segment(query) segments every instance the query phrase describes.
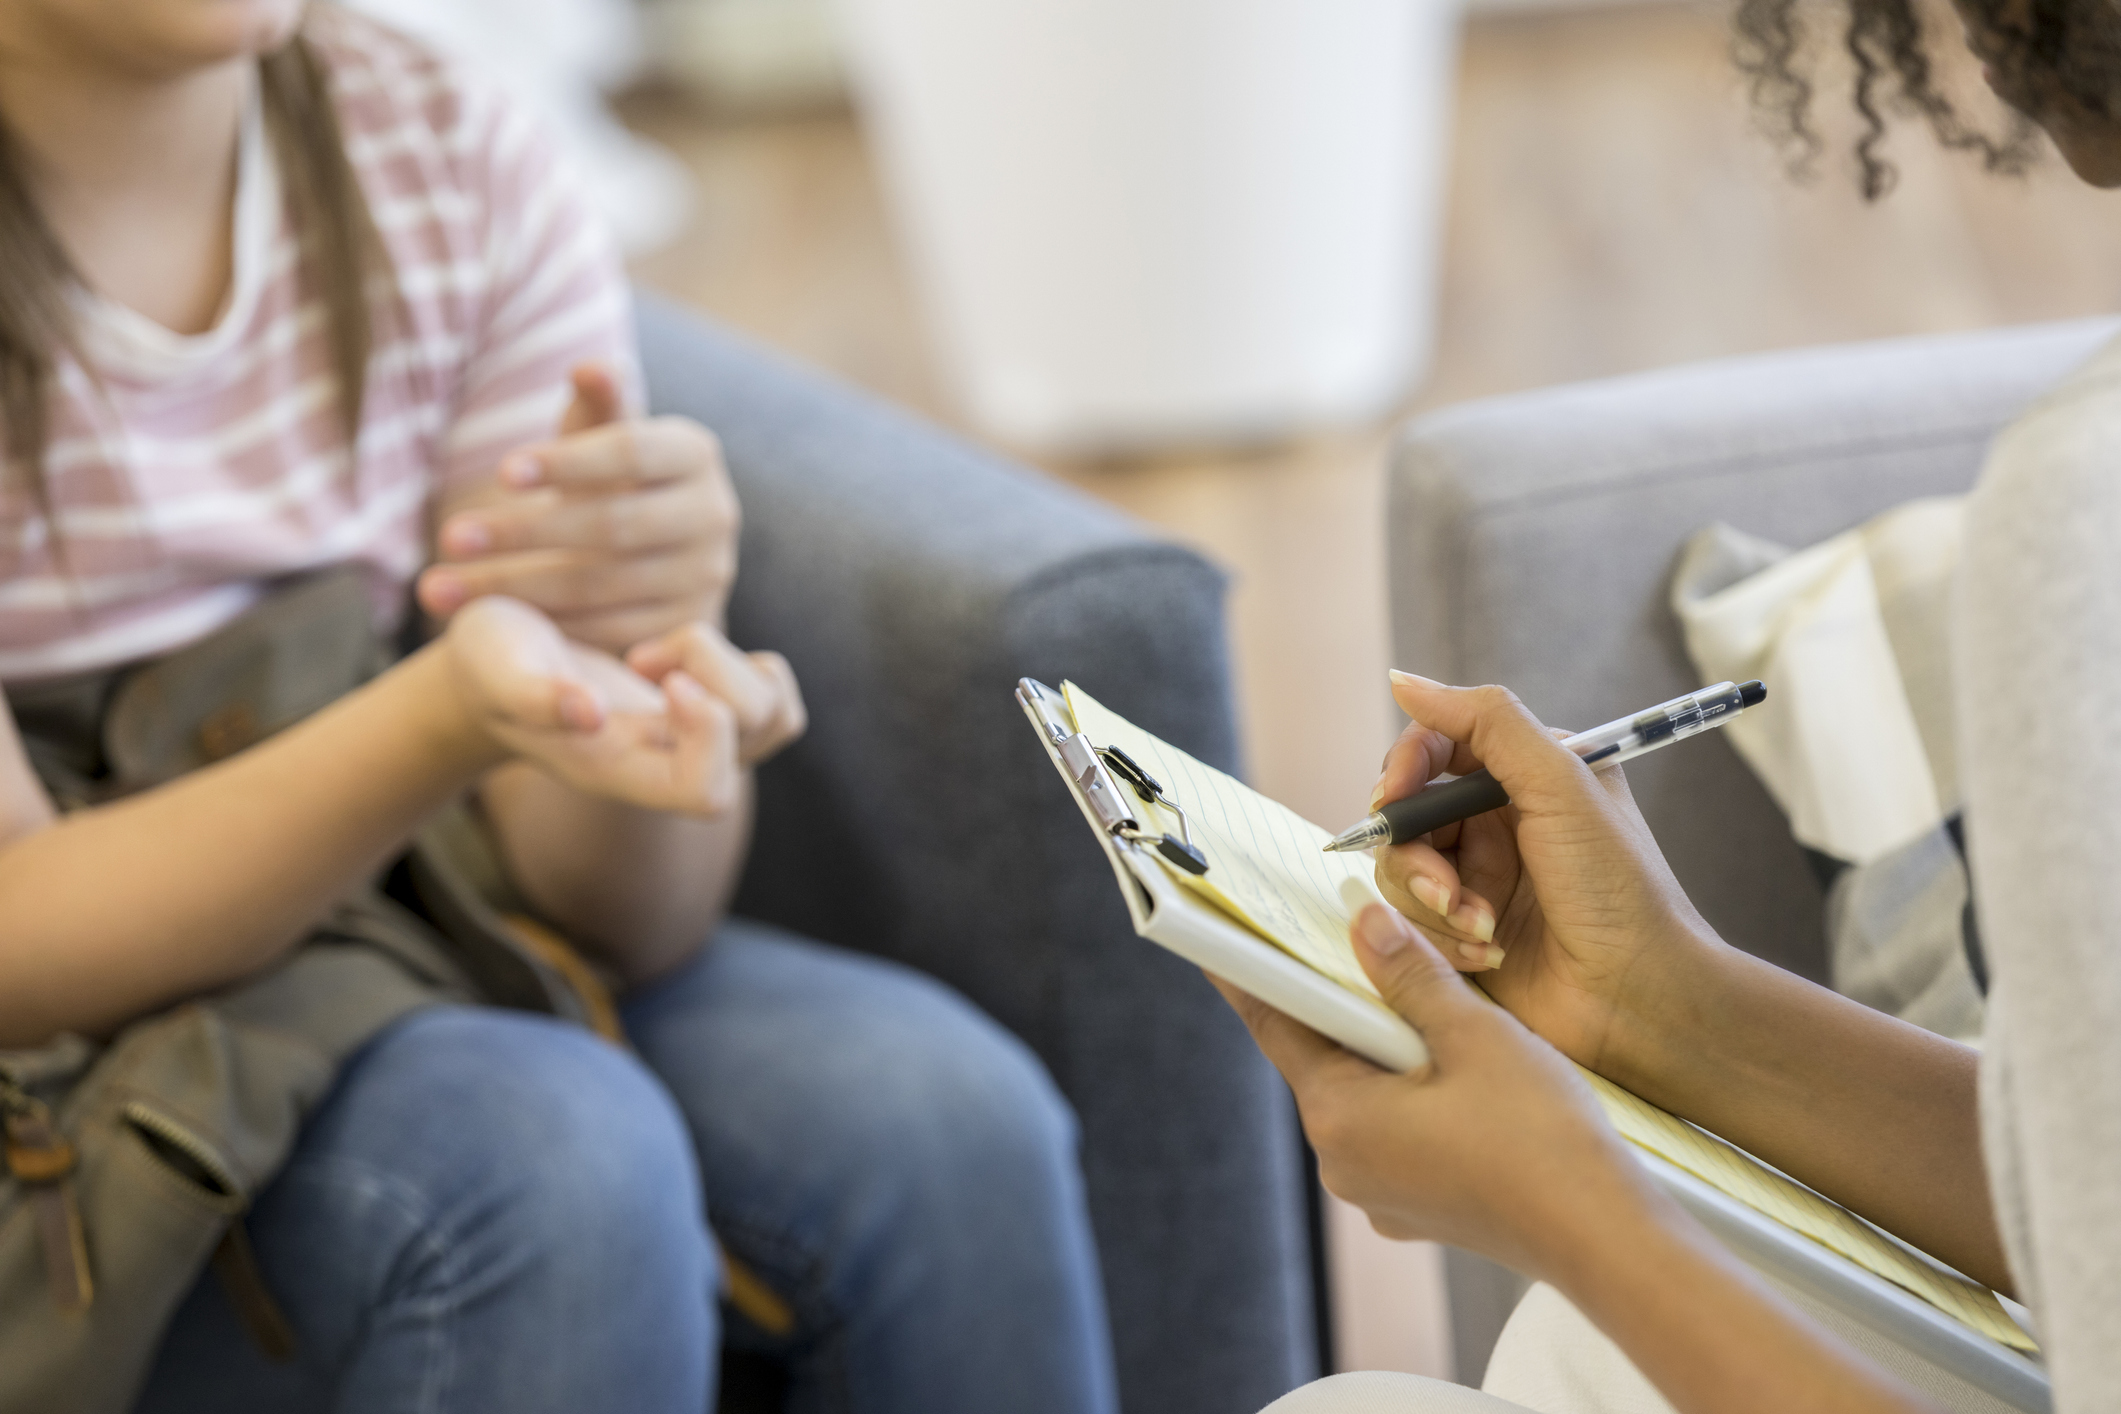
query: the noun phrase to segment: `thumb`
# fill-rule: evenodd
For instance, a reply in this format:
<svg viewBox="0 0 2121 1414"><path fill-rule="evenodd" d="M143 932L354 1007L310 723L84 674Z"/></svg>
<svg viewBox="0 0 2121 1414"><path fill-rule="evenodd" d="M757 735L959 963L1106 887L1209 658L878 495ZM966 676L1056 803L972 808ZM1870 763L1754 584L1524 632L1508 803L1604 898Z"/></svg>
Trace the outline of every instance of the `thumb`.
<svg viewBox="0 0 2121 1414"><path fill-rule="evenodd" d="M559 432L563 437L619 420L623 415L623 401L616 374L609 364L598 361L585 361L574 366L569 373L574 392L573 398L560 423Z"/></svg>
<svg viewBox="0 0 2121 1414"><path fill-rule="evenodd" d="M1358 960L1388 1005L1427 1037L1478 1004L1461 975L1407 919L1386 905L1373 903L1364 908L1351 925Z"/></svg>
<svg viewBox="0 0 2121 1414"><path fill-rule="evenodd" d="M1551 810L1579 805L1594 792L1591 775L1578 758L1558 741L1510 691L1497 686L1467 688L1451 687L1395 669L1390 675L1394 700L1413 719L1468 749L1454 754L1451 769L1462 772L1476 761L1490 770L1522 812L1539 805Z"/></svg>

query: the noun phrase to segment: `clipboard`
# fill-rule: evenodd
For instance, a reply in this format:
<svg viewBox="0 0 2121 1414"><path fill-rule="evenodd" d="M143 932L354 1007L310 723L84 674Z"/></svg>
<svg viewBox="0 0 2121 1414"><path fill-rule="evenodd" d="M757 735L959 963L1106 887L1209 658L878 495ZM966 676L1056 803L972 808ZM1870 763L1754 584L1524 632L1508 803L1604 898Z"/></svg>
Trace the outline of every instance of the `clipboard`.
<svg viewBox="0 0 2121 1414"><path fill-rule="evenodd" d="M1137 935L1164 947L1385 1068L1403 1072L1428 1063L1428 1048L1409 1023L1372 998L1356 994L1238 922L1174 880L1171 868L1215 867L1184 839L1158 832L1150 802L1175 815L1185 831L1185 806L1121 750L1094 742L1080 730L1064 696L1027 677L1017 684L1016 698L1108 858ZM1767 1279L1890 1346L1910 1352L2014 1410L2049 1414L2052 1404L2048 1377L2040 1362L1980 1333L1943 1310L1636 1141L1637 1156L1658 1183L1738 1256ZM1585 1072L1592 1085L1754 1167L1762 1179L1794 1188L1847 1224L1869 1228L1872 1238L1917 1254L1771 1169Z"/></svg>
<svg viewBox="0 0 2121 1414"><path fill-rule="evenodd" d="M1104 750L1079 732L1064 698L1040 682L1026 677L1019 682L1015 695L1100 842L1113 869L1136 932L1391 1071L1402 1072L1427 1064L1428 1049L1415 1029L1390 1009L1353 993L1232 920L1175 883L1155 856L1165 837L1143 830L1133 781L1123 789ZM1155 794L1169 800L1156 780L1142 772ZM1121 770L1141 770L1123 756Z"/></svg>

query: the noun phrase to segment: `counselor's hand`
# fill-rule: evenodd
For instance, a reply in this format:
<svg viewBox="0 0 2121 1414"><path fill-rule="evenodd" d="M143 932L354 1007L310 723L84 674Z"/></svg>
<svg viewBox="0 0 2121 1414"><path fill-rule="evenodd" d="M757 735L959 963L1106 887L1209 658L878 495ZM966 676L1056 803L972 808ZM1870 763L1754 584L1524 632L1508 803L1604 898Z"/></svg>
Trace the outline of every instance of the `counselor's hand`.
<svg viewBox="0 0 2121 1414"><path fill-rule="evenodd" d="M617 653L695 620L720 625L736 569L740 510L715 437L699 424L683 418L623 419L619 389L610 369L592 362L573 369L574 397L555 439L511 452L499 465L499 497L449 516L438 532L440 559L419 578L418 597L427 612L442 621L485 594L515 597L542 610L568 637Z"/></svg>
<svg viewBox="0 0 2121 1414"><path fill-rule="evenodd" d="M1503 1010L1483 1000L1407 920L1372 903L1354 922L1355 952L1388 1003L1423 1034L1432 1056L1428 1067L1405 1075L1386 1072L1242 991L1217 983L1292 1088L1326 1189L1363 1209L1379 1232L1393 1239L1431 1239L1477 1251L1533 1276L1553 1281L1586 1236L1627 1217L1661 1212L1660 1201L1607 1122L1590 1090L1562 1057Z"/></svg>
<svg viewBox="0 0 2121 1414"><path fill-rule="evenodd" d="M1671 874L1618 769L1594 774L1504 688L1449 688L1409 674L1393 673L1393 697L1412 720L1387 757L1377 799L1405 797L1439 776L1489 768L1511 796L1511 805L1438 830L1423 840L1378 851L1376 879L1387 900L1434 935L1440 948L1461 970L1481 972L1483 988L1535 1031L1583 1065L1610 1075L1658 1008L1679 1004L1685 963L1718 942Z"/></svg>

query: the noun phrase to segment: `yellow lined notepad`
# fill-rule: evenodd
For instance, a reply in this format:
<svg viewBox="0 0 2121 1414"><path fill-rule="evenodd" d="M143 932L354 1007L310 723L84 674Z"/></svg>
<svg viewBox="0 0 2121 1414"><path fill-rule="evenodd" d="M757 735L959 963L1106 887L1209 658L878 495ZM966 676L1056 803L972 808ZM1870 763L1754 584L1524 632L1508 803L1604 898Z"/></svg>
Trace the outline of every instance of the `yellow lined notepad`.
<svg viewBox="0 0 2121 1414"><path fill-rule="evenodd" d="M1097 745L1121 747L1147 769L1187 811L1193 841L1211 861L1230 861L1229 868L1214 867L1203 877L1172 868L1170 876L1275 945L1354 992L1378 1000L1378 993L1358 964L1348 940L1348 916L1338 892L1346 878L1370 882L1374 866L1366 854L1325 854L1321 847L1332 837L1294 812L1128 722L1070 682L1062 688L1078 729ZM1177 829L1175 819L1150 805L1163 820L1157 831Z"/></svg>
<svg viewBox="0 0 2121 1414"><path fill-rule="evenodd" d="M1161 782L1187 812L1193 840L1211 863L1206 877L1168 869L1173 879L1256 934L1361 996L1379 998L1357 961L1348 937L1349 917L1339 895L1344 879L1371 880L1369 856L1322 853L1329 832L1113 713L1072 683L1062 684L1077 727L1095 744L1121 747ZM1721 1192L1911 1293L1991 1339L2022 1352L2037 1348L1988 1289L1913 1255L1852 1214L1737 1149L1580 1067L1621 1136L1711 1185Z"/></svg>

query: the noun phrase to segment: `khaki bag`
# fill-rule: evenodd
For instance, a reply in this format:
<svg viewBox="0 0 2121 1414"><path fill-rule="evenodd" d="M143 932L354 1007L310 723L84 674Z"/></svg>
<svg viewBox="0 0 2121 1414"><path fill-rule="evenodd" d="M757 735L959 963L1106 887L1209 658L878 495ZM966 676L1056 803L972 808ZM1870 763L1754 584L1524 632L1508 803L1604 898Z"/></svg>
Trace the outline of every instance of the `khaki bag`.
<svg viewBox="0 0 2121 1414"><path fill-rule="evenodd" d="M425 918L372 886L339 905L269 972L133 1024L103 1046L69 1035L31 1052L0 1052L0 1117L5 1123L5 1169L0 1171L0 1410L62 1414L123 1414L137 1399L170 1318L210 1262L261 1348L285 1359L292 1335L259 1278L239 1220L247 1205L288 1159L302 1123L351 1053L390 1022L433 1002L478 1000L554 1013L617 1035L608 993L566 945L519 914L478 817L459 804L424 829L406 861ZM386 662L359 575L339 569L286 585L237 622L193 646L146 665L10 691L10 702L34 766L62 808L78 808L162 783L260 741L357 687Z"/></svg>

